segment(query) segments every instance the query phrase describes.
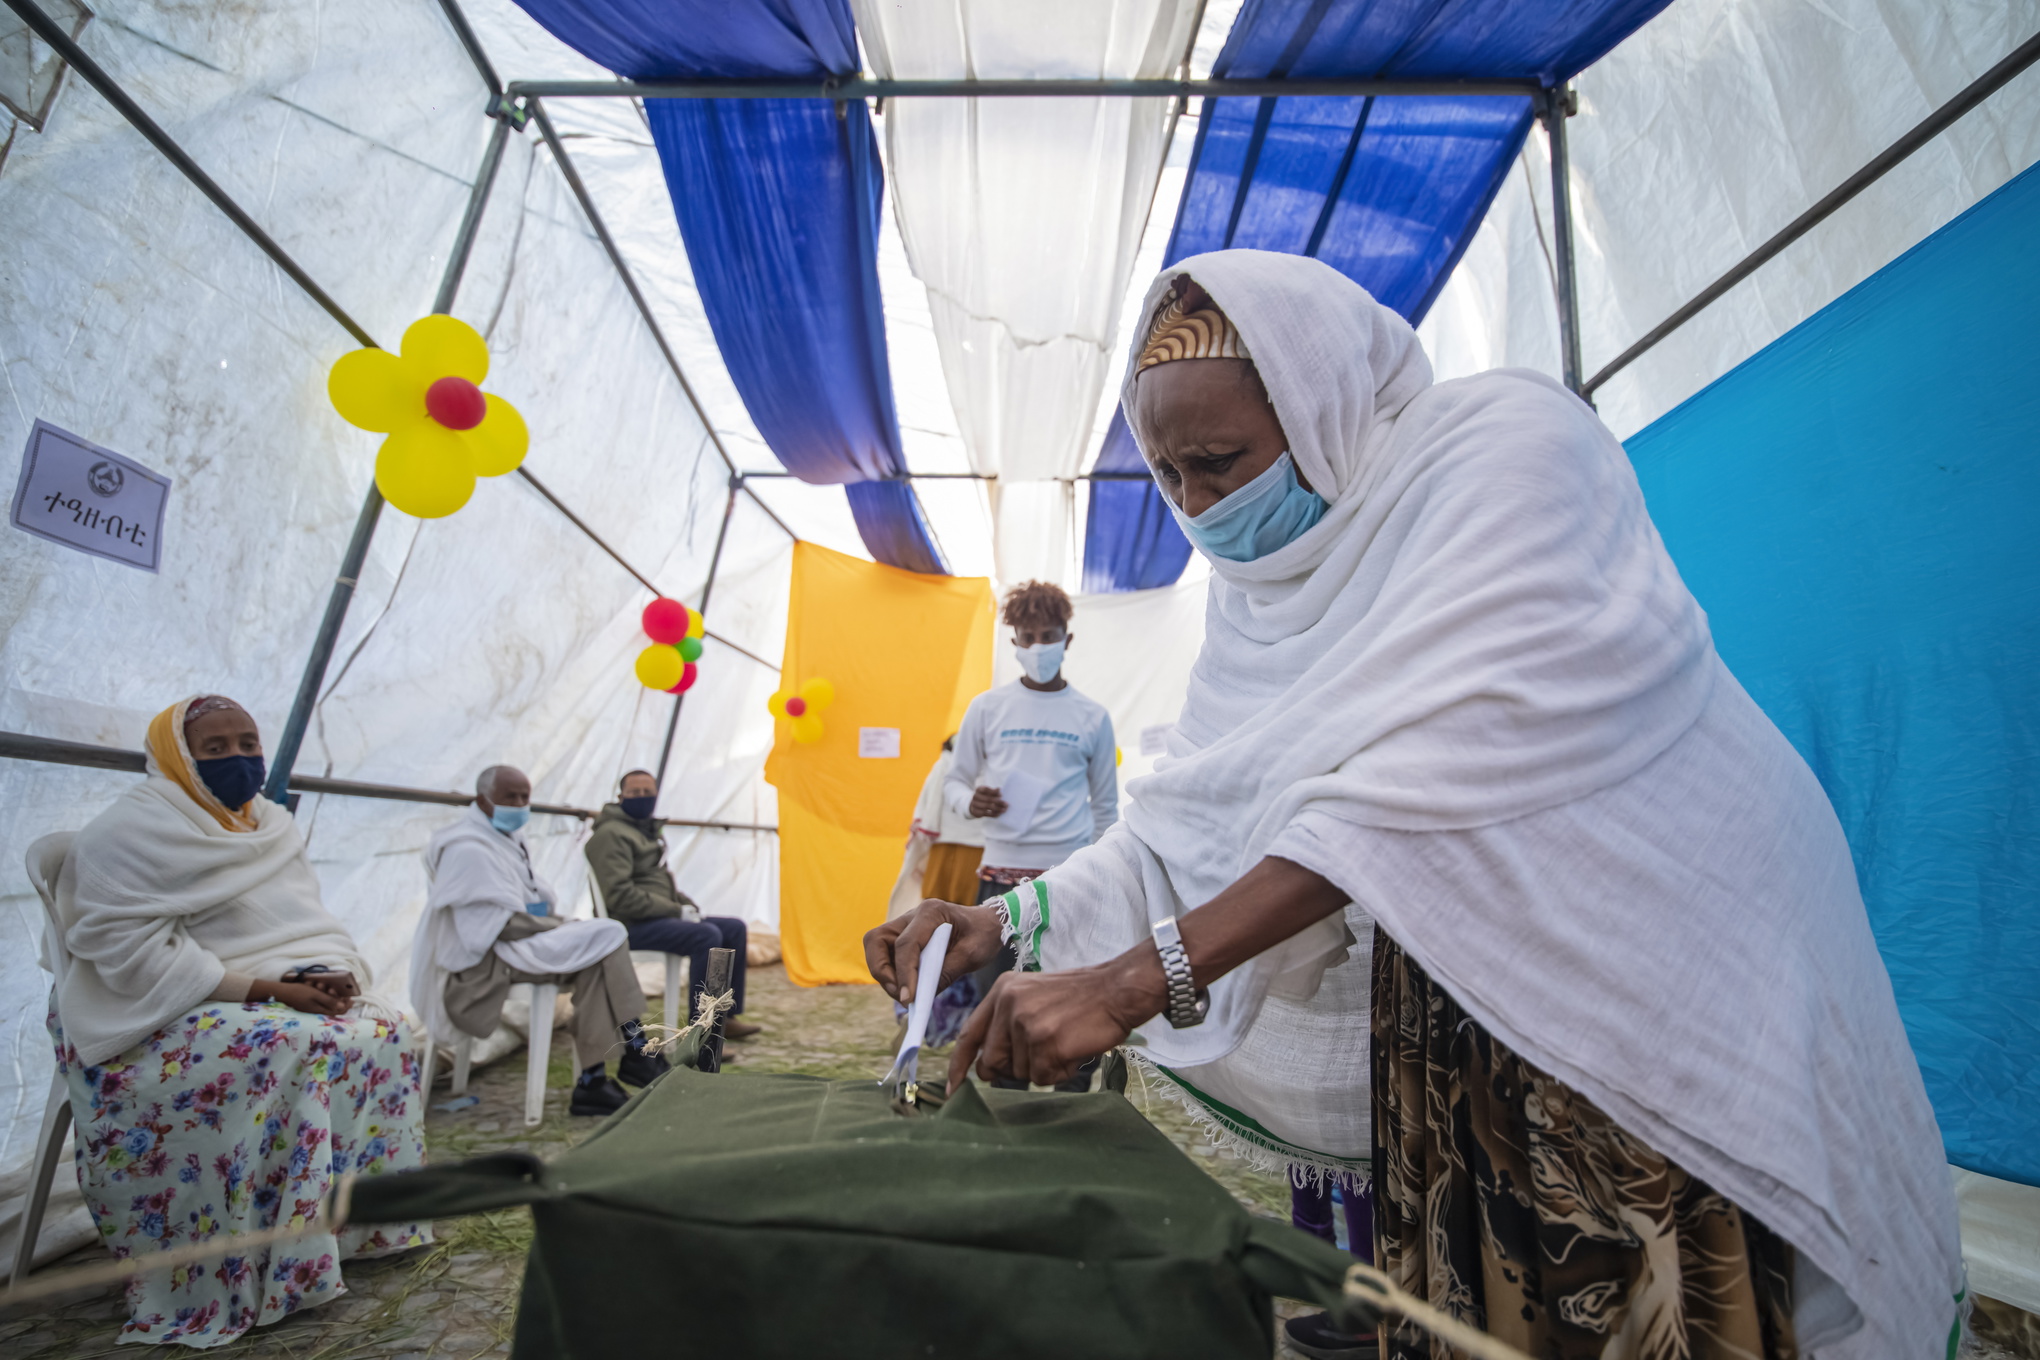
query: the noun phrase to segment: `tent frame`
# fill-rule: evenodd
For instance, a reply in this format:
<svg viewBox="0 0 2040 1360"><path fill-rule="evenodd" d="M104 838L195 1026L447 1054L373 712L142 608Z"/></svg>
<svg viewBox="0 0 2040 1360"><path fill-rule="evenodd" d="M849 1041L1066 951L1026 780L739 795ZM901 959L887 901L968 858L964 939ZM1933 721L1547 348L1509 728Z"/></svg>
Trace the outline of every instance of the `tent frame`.
<svg viewBox="0 0 2040 1360"><path fill-rule="evenodd" d="M701 597L706 612L738 496L745 494L790 537L798 538L747 483L754 474L737 468L697 397L544 109L543 98L820 98L842 103L852 99L983 97L1190 98L1293 96L1529 96L1547 132L1552 170L1556 291L1564 384L1584 398L1976 106L2040 57L2038 33L1584 382L1565 119L1577 112L1577 95L1568 87L1549 87L1536 80L898 80L845 76L813 82L730 80L667 82L536 80L503 83L456 0L439 0L442 10L490 95L484 113L495 121L433 310L449 312L476 239L509 133L533 121L729 474L728 497ZM58 24L31 0L4 2L363 347L379 347L363 328ZM292 773L379 519L384 498L372 482L346 549L277 751L264 794L280 801L291 787L309 788ZM663 593L535 477L521 466L517 471L549 504L649 590ZM661 781L668 766L684 695L676 695L659 763ZM764 666L773 663L711 632L708 636ZM34 759L21 744L47 741L23 736L0 751ZM1140 480L1143 473L1092 474L1082 480ZM906 480L951 476L983 479L980 474L908 474Z"/></svg>

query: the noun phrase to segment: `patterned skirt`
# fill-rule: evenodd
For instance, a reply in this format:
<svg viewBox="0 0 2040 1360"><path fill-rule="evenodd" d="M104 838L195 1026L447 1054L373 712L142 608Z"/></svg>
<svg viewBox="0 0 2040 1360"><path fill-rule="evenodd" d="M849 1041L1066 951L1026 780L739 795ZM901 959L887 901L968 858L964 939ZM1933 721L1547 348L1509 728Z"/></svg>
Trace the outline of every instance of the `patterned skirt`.
<svg viewBox="0 0 2040 1360"><path fill-rule="evenodd" d="M1797 1355L1792 1319L1791 1247L1736 1205L1627 1133L1576 1091L1523 1061L1473 1020L1379 928L1375 933L1372 1018L1374 1166L1379 1264L1400 1287L1542 1360L1790 1360ZM1414 1328L1384 1327L1383 1360L1441 1360L1451 1353Z"/></svg>
<svg viewBox="0 0 2040 1360"><path fill-rule="evenodd" d="M53 1008L47 1020L74 1111L78 1180L103 1242L119 1258L221 1238L219 1258L133 1277L126 1289L130 1315L118 1341L211 1347L345 1293L339 1263L345 1257L390 1252L431 1241L428 1224L394 1225L309 1234L235 1254L230 1237L313 1218L336 1175L414 1169L425 1163L417 1055L405 1030L386 1021L305 1014L274 1003L207 1003L102 1065L86 1066L65 1038Z"/></svg>

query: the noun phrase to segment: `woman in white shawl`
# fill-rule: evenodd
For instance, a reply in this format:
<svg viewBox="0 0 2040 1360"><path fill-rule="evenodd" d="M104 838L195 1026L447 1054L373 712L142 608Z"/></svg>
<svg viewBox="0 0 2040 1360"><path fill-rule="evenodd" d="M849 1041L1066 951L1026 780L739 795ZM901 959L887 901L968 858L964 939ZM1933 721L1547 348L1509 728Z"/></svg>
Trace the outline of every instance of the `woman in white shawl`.
<svg viewBox="0 0 2040 1360"><path fill-rule="evenodd" d="M1937 1129L1860 901L1841 827L1809 770L1727 671L1651 523L1623 450L1588 407L1540 374L1505 370L1438 385L1410 327L1328 266L1293 256L1229 250L1187 259L1155 283L1121 393L1130 423L1166 497L1213 570L1206 635L1172 745L1113 832L994 909L928 902L867 937L875 976L910 997L919 945L942 919L958 927L943 979L978 966L1013 931L1043 972L1005 977L963 1034L951 1069L1055 1082L1088 1056L1124 1041L1212 1115L1288 1138L1372 1143L1378 1262L1405 1288L1536 1355L1620 1360L1799 1355L1917 1360L1950 1352L1962 1288L1955 1213ZM1348 942L1372 940L1371 1098L1363 1066L1370 1041ZM1427 1355L1431 1344L1409 1329L1384 1330L1387 1354ZM1346 1133L1337 1129L1338 1094L1312 1072L1345 1072ZM1271 1059L1298 1078L1262 1079Z"/></svg>
<svg viewBox="0 0 2040 1360"><path fill-rule="evenodd" d="M231 1238L284 1223L316 1225L333 1178L423 1165L422 1111L414 1048L397 1012L365 990L373 981L350 936L322 907L318 885L290 812L262 797L263 753L254 720L233 700L205 695L174 703L149 724L148 777L78 833L56 884L63 943L46 961L56 976L50 1025L75 1115L79 1180L104 1242L119 1257L219 1238L219 1259L134 1277L127 1289L131 1314L118 1339L212 1347L345 1292L338 1263L345 1256L398 1250L431 1240L421 1225L319 1232L237 1253Z"/></svg>

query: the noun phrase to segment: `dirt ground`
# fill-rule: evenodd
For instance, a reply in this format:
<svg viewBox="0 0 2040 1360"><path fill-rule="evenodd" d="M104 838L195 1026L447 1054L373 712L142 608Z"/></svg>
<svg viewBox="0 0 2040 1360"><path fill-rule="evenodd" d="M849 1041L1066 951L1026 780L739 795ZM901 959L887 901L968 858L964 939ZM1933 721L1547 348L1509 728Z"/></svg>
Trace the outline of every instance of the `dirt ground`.
<svg viewBox="0 0 2040 1360"><path fill-rule="evenodd" d="M436 1244L390 1258L346 1265L347 1296L261 1329L214 1353L242 1360L472 1360L509 1355L508 1340L530 1234L528 1211L519 1208L442 1223ZM874 1078L889 1065L896 1026L890 1001L874 986L795 987L778 965L750 971L748 1017L766 1027L756 1039L729 1046L735 1069L756 1072L792 1072L836 1078ZM544 1122L528 1132L522 1122L524 1059L520 1051L476 1073L469 1089L478 1102L452 1111L444 1082L434 1091L427 1121L428 1155L432 1161L456 1160L502 1148L528 1148L544 1156L566 1149L599 1123L565 1114L570 1068L564 1036L555 1041ZM183 1347L115 1346L117 1326L126 1313L116 1291L99 1288L25 1309L0 1309L0 1355L7 1360L83 1360L118 1355L128 1360L191 1356ZM1257 1171L1206 1141L1177 1107L1161 1100L1144 1101L1137 1079L1128 1094L1154 1123L1253 1213L1287 1220L1290 1196L1284 1179ZM1985 1299L1979 1306L1970 1360L2040 1360L2040 1318ZM105 1258L92 1246L44 1269L53 1271ZM1302 1305L1277 1301L1279 1317L1303 1311ZM1296 1360L1296 1353L1278 1343L1275 1360Z"/></svg>

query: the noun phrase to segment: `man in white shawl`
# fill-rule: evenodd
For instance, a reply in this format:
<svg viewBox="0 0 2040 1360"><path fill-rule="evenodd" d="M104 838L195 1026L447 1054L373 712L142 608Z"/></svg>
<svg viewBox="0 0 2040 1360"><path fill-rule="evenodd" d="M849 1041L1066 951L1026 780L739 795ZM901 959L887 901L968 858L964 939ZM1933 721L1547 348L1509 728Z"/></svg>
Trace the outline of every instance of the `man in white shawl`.
<svg viewBox="0 0 2040 1360"><path fill-rule="evenodd" d="M644 1000L630 960L627 932L620 922L604 919L564 921L557 916L558 895L536 872L522 831L530 811L531 782L524 773L505 764L486 768L477 779L475 803L429 841L424 856L431 887L413 950L412 1000L437 1042L451 1046L461 1034L482 1039L495 1030L512 984L537 982L572 987L572 1038L581 1070L571 1093L570 1113L603 1116L623 1107L629 1097L606 1071L607 1056L618 1053L617 1078L636 1087L646 1085L669 1067L667 1060L626 1039L623 1026L638 1019Z"/></svg>
<svg viewBox="0 0 2040 1360"><path fill-rule="evenodd" d="M1861 903L1842 830L1813 774L1727 671L1651 523L1622 448L1586 405L1540 374L1503 370L1438 385L1409 326L1327 265L1294 256L1227 250L1182 261L1151 288L1121 394L1130 424L1179 522L1213 567L1205 638L1171 747L1112 833L994 908L927 902L867 937L874 975L899 997L977 966L1013 934L1039 972L1003 978L961 1037L951 1070L1056 1082L1089 1055L1123 1041L1209 1117L1322 1150L1372 1149L1378 1263L1404 1288L1534 1354L1646 1360L1740 1356L1927 1360L1950 1352L1964 1294L1955 1213L1939 1134ZM920 946L941 920L957 926L941 980L914 977ZM1407 1328L1384 1328L1384 1355L1430 1355L1430 1341ZM1371 986L1352 972L1371 935ZM1313 1071L1345 1075L1341 1094Z"/></svg>

